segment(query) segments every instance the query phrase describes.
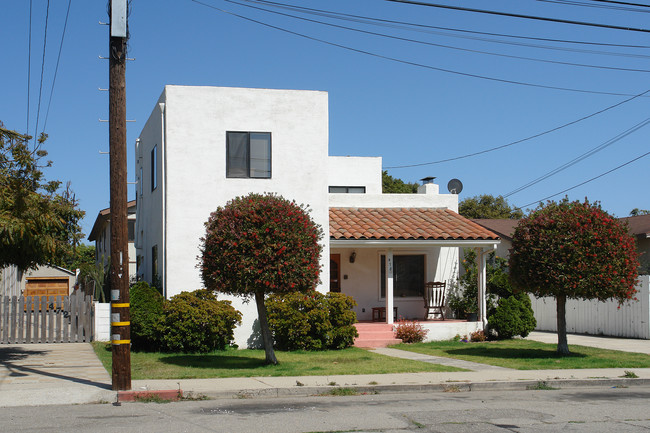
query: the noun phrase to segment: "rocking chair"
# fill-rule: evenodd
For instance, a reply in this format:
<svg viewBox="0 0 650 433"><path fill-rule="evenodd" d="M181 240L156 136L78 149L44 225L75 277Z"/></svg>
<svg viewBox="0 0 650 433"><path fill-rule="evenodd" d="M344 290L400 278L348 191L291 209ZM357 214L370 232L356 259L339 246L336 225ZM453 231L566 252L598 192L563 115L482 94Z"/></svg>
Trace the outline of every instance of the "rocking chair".
<svg viewBox="0 0 650 433"><path fill-rule="evenodd" d="M426 312L424 320L427 320L430 314L436 312L437 309L441 315L443 320L445 320L444 315L445 292L446 286L446 282L428 282L425 284L424 297L424 301Z"/></svg>

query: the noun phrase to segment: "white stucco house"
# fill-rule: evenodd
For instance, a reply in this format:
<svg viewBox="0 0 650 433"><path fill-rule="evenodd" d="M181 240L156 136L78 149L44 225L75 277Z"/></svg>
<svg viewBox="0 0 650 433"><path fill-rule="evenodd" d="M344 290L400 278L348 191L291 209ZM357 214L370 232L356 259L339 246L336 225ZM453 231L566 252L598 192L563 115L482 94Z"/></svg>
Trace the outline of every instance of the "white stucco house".
<svg viewBox="0 0 650 433"><path fill-rule="evenodd" d="M135 243L139 278L149 282L159 279L166 297L203 287L197 263L200 239L204 234L204 223L215 209L235 197L252 193L272 192L310 206L312 219L324 229L320 292L339 291L354 297L358 304L356 311L359 320L372 320L372 308L384 307L386 323L394 323L396 306L399 317L423 319L425 311L422 296L425 281L453 281L458 273L458 247L474 247L481 253L493 250L500 240L497 235L457 214L458 196L439 193L437 184L429 183L421 186L418 194L382 194L382 158L328 156L328 94L321 91L175 86L166 86L136 142L136 173L137 177ZM243 314L243 324L234 332L237 345L245 347L253 332L257 315L254 303L243 303L241 299L220 295L220 299L230 299Z"/></svg>

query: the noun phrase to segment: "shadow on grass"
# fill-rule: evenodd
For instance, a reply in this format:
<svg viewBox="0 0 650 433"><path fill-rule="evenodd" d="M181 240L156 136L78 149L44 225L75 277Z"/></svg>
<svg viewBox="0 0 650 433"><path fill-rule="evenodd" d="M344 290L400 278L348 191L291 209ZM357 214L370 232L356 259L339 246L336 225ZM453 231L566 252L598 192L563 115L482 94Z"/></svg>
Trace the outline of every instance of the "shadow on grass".
<svg viewBox="0 0 650 433"><path fill-rule="evenodd" d="M452 356L457 355L465 356L507 359L552 359L575 358L584 358L588 355L572 352L568 355L563 356L558 354L555 350L518 348L481 347L477 348L444 349L445 352Z"/></svg>
<svg viewBox="0 0 650 433"><path fill-rule="evenodd" d="M260 359L251 357L233 356L224 356L213 354L207 354L205 355L179 355L161 356L160 362L174 365L182 367L204 368L215 369L215 368L222 369L243 370L259 368L266 366L264 359Z"/></svg>

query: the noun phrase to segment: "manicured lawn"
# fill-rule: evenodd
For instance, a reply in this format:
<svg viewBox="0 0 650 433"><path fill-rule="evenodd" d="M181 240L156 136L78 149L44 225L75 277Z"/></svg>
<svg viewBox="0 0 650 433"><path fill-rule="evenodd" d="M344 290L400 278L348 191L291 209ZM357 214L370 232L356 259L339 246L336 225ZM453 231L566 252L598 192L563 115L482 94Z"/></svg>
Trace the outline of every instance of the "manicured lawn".
<svg viewBox="0 0 650 433"><path fill-rule="evenodd" d="M410 344L401 344L390 347L424 354L454 358L481 363L522 370L541 369L573 369L596 368L650 368L650 355L609 350L573 345L568 346L572 354L566 357L561 357L556 354L556 345L526 340L516 339L511 340L476 343L467 343L452 341Z"/></svg>
<svg viewBox="0 0 650 433"><path fill-rule="evenodd" d="M462 371L461 369L434 364L388 357L356 348L350 348L345 350L317 352L275 352L280 364L276 366L264 366L264 350L233 350L217 351L206 354L172 354L131 352L132 379L179 379L266 376L297 376L394 373L415 372ZM92 346L110 375L112 367L112 356L109 343L94 342Z"/></svg>

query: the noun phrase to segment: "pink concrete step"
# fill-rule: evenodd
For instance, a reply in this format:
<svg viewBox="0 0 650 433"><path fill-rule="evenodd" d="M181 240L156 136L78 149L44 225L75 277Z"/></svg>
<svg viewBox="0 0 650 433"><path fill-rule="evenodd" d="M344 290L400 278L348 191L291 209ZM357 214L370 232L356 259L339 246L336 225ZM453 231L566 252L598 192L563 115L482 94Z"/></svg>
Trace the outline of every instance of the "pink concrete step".
<svg viewBox="0 0 650 433"><path fill-rule="evenodd" d="M359 323L355 324L359 335L355 340L354 346L357 347L370 348L387 347L388 345L401 343L401 340L394 338L393 325L382 323Z"/></svg>

